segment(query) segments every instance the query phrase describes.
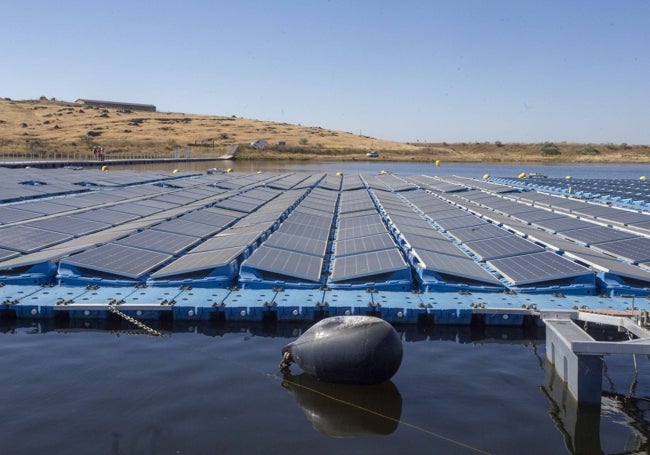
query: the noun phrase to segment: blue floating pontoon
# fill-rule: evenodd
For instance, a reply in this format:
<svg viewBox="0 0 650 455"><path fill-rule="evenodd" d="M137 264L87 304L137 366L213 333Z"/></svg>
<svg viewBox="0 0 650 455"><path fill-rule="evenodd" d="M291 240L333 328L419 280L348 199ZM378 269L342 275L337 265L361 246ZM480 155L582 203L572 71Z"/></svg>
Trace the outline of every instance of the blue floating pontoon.
<svg viewBox="0 0 650 455"><path fill-rule="evenodd" d="M650 214L645 211L647 197L635 183L610 181L573 182L571 195L561 192L567 182L548 179L499 179L479 180L452 176L346 175L299 173L177 173L54 169L0 169L0 318L105 318L115 309L141 319L310 321L333 315L376 315L392 322L410 323L524 325L532 310L586 308L620 311L629 307L632 295L638 308L650 293Z"/></svg>

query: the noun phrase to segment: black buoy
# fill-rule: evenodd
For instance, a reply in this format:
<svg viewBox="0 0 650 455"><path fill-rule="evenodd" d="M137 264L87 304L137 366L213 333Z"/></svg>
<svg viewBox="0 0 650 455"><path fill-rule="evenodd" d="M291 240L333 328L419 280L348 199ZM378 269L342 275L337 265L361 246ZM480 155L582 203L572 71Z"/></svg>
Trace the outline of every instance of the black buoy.
<svg viewBox="0 0 650 455"><path fill-rule="evenodd" d="M284 356L281 365L283 369L288 367L291 362L298 364L303 371L325 382L355 384L377 384L388 380L398 371L402 358L402 345L399 335L391 325L380 318L369 316L334 316L320 321L310 328L295 341L285 346L282 351Z"/></svg>

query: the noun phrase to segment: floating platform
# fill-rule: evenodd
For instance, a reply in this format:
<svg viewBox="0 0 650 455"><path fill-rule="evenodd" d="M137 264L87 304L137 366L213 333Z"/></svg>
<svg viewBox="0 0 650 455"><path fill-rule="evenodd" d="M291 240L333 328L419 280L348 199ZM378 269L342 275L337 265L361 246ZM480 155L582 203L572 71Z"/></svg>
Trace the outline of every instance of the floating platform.
<svg viewBox="0 0 650 455"><path fill-rule="evenodd" d="M507 178L482 180L458 177L283 172L271 173L111 171L80 169L0 169L0 316L6 318L106 319L115 307L128 316L145 319L261 321L312 321L330 315L373 314L395 323L522 325L536 309L586 309L621 310L646 307L650 290L650 218L645 201L631 204L611 195L604 201L547 191L547 179L533 179L545 188ZM629 188L632 182L618 181L622 188Z"/></svg>

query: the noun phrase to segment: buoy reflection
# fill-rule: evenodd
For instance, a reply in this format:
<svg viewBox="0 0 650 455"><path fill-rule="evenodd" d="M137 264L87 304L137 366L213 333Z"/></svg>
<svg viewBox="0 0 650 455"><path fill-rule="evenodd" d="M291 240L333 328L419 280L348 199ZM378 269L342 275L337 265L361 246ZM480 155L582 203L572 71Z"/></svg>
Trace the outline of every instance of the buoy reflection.
<svg viewBox="0 0 650 455"><path fill-rule="evenodd" d="M282 385L294 398L314 428L321 433L331 437L342 438L347 438L372 435L388 435L395 431L401 418L402 402L402 397L394 383L390 381L374 385L361 385L325 383L306 373L298 375L284 374Z"/></svg>

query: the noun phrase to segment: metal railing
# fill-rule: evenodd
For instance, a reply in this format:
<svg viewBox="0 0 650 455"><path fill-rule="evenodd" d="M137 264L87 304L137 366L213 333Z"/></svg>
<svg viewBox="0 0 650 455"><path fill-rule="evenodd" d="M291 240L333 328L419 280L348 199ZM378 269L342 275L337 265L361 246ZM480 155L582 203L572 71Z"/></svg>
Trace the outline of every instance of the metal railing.
<svg viewBox="0 0 650 455"><path fill-rule="evenodd" d="M55 161L78 162L97 162L101 160L91 152L54 152L8 152L0 153L0 162L6 162L10 163L21 162L42 162ZM131 160L135 161L142 160L177 160L190 159L189 155L172 152L115 152L104 155L104 161L119 160Z"/></svg>

